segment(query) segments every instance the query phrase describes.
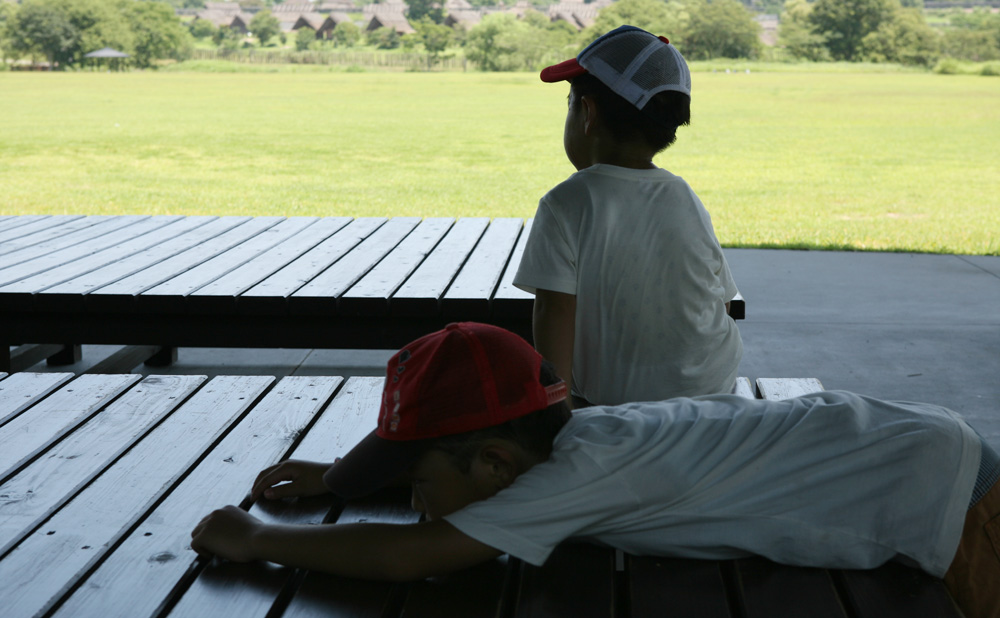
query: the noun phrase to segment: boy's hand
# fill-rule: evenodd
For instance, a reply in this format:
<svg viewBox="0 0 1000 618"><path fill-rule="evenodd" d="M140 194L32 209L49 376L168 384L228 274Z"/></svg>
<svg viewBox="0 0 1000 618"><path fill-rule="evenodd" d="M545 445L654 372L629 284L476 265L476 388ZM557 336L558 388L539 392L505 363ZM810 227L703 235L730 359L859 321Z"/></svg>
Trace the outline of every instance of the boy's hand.
<svg viewBox="0 0 1000 618"><path fill-rule="evenodd" d="M330 492L323 482L323 475L331 464L296 460L286 460L264 470L259 474L252 487L251 496L253 500L258 500L261 496L271 499L278 499L288 497L300 497L322 495Z"/></svg>
<svg viewBox="0 0 1000 618"><path fill-rule="evenodd" d="M235 506L228 506L213 512L201 520L192 533L191 548L203 557L216 556L238 562L246 562L256 559L252 552L252 536L263 524L245 511Z"/></svg>

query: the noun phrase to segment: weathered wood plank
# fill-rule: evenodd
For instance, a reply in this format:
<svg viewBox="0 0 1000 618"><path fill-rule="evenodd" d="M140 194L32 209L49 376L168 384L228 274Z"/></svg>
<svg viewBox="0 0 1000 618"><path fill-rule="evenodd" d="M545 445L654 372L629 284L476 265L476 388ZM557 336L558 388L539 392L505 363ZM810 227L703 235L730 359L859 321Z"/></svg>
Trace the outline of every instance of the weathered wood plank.
<svg viewBox="0 0 1000 618"><path fill-rule="evenodd" d="M136 224L108 239L108 244L105 248L55 268L44 271L4 286L0 288L8 307L15 308L21 307L30 308L31 297L36 293L107 265L122 261L150 246L168 239L185 231L184 219L180 217L164 217L151 217L151 218ZM19 301L22 296L29 302ZM130 235L124 236L126 230Z"/></svg>
<svg viewBox="0 0 1000 618"><path fill-rule="evenodd" d="M455 222L454 218L430 218L423 221L388 255L339 299L338 313L342 315L384 315L388 313L389 298L423 261Z"/></svg>
<svg viewBox="0 0 1000 618"><path fill-rule="evenodd" d="M508 586L513 587L517 573L509 558L505 555L498 559L442 577L437 577L411 584L400 614L403 618L450 618L456 616L467 618L492 618L505 615Z"/></svg>
<svg viewBox="0 0 1000 618"><path fill-rule="evenodd" d="M151 218L147 216L133 215L113 217L49 243L44 243L13 252L7 255L4 260L5 267L0 270L0 286L4 286L37 273L69 263L105 249L115 242L122 234L129 235L128 229Z"/></svg>
<svg viewBox="0 0 1000 618"><path fill-rule="evenodd" d="M728 618L735 615L729 605L725 576L722 570L722 563L716 561L667 558L626 556L626 564L631 612L631 616L669 616L673 618Z"/></svg>
<svg viewBox="0 0 1000 618"><path fill-rule="evenodd" d="M513 281L522 257L533 223L533 218L526 220L507 266L501 279L493 300L492 311L494 317L510 317L531 318L534 295L514 286Z"/></svg>
<svg viewBox="0 0 1000 618"><path fill-rule="evenodd" d="M170 612L175 616L197 616L207 612L216 618L249 618L266 615L283 589L295 574L294 570L259 564L249 565L218 561L208 563ZM330 461L345 453L371 430L375 423L380 390L378 381L368 378L350 380L325 409L300 443L291 454L290 458L317 461ZM262 500L251 507L249 512L266 523L279 524L321 524L335 502L332 496L283 501ZM340 381L338 377L325 383L328 391L320 404L324 404Z"/></svg>
<svg viewBox="0 0 1000 618"><path fill-rule="evenodd" d="M12 372L23 372L38 363L62 352L66 346L62 344L22 344L13 349L7 348L6 354L2 354L5 350L0 349L0 369ZM0 346L5 345L0 342Z"/></svg>
<svg viewBox="0 0 1000 618"><path fill-rule="evenodd" d="M237 300L237 309L242 312L251 313L272 313L284 309L288 297L341 258L386 222L386 218L358 218L332 236L249 290L243 293Z"/></svg>
<svg viewBox="0 0 1000 618"><path fill-rule="evenodd" d="M294 314L332 315L336 313L338 300L340 296L397 246L420 222L419 218L401 218L392 218L329 268L315 277L291 295L289 299L289 311Z"/></svg>
<svg viewBox="0 0 1000 618"><path fill-rule="evenodd" d="M224 226L235 221L236 225L180 253L158 262L151 266L93 290L86 298L86 304L90 309L100 311L126 311L134 308L134 302L138 295L175 277L209 260L254 236L275 223L273 219L261 222L249 217L224 217L208 225Z"/></svg>
<svg viewBox="0 0 1000 618"><path fill-rule="evenodd" d="M172 236L155 243L148 243L146 248L129 256L127 260L118 260L41 291L35 296L35 307L44 310L64 309L68 307L79 309L84 307L83 295L132 275L191 248L235 226L238 222L233 218L220 219L213 216L191 216L168 228Z"/></svg>
<svg viewBox="0 0 1000 618"><path fill-rule="evenodd" d="M282 618L333 617L369 618L398 614L397 608L404 598L408 586L383 582L345 578L309 571L282 614ZM337 525L364 522L405 524L416 523L420 517L398 493L386 492L349 503L337 519Z"/></svg>
<svg viewBox="0 0 1000 618"><path fill-rule="evenodd" d="M0 228L0 256L65 235L73 231L90 226L107 217L94 217L86 218L81 215L55 215L32 221L25 221L21 226L10 225Z"/></svg>
<svg viewBox="0 0 1000 618"><path fill-rule="evenodd" d="M732 393L750 399L755 399L756 395L754 388L749 378L743 377L738 377L734 386Z"/></svg>
<svg viewBox="0 0 1000 618"><path fill-rule="evenodd" d="M520 618L559 618L567 616L604 618L615 616L615 573L614 550L585 543L567 542L557 547L542 568L527 564L521 566L520 588L514 615ZM572 573L573 577L567 577L566 573Z"/></svg>
<svg viewBox="0 0 1000 618"><path fill-rule="evenodd" d="M442 298L441 309L444 316L460 318L464 320L483 320L489 317L493 296L523 225L522 219L497 218L493 220L469 257Z"/></svg>
<svg viewBox="0 0 1000 618"><path fill-rule="evenodd" d="M756 381L758 398L775 400L788 399L824 390L821 382L815 378L758 378Z"/></svg>
<svg viewBox="0 0 1000 618"><path fill-rule="evenodd" d="M117 548L112 558L134 558L113 583L100 577L117 563L105 564L60 611L67 616L148 616L152 612L141 603L156 603L142 578L156 575L158 565L176 562L185 550L170 546L160 548L158 535L179 537L196 523L182 519L152 516L144 521L148 528L133 529L261 395L274 378L221 376L210 381L154 430L22 542L0 562L0 592L11 615L28 616L51 611L124 537L145 539L147 545L138 554ZM201 495L184 495L191 509L203 509L208 488L200 487ZM172 587L179 575L158 582L161 586ZM103 603L96 608L87 604L96 600ZM265 440L275 439L269 428Z"/></svg>
<svg viewBox="0 0 1000 618"><path fill-rule="evenodd" d="M9 216L4 216L2 221L0 221L0 231L6 232L15 228L21 227L40 220L51 218L51 215L22 215L18 216L8 215Z"/></svg>
<svg viewBox="0 0 1000 618"><path fill-rule="evenodd" d="M483 218L463 218L458 221L410 277L393 295L390 301L390 315L433 315L438 312L440 299L488 226L490 220Z"/></svg>
<svg viewBox="0 0 1000 618"><path fill-rule="evenodd" d="M85 375L77 378L26 411L15 417L0 427L0 443L5 444L0 454L0 480L5 478L23 464L44 451L54 442L72 431L105 405L142 377L138 375Z"/></svg>
<svg viewBox="0 0 1000 618"><path fill-rule="evenodd" d="M185 298L192 293L242 266L302 229L312 223L315 219L298 217L289 219L277 217L258 217L253 222L271 223L267 227L245 241L210 259L158 285L143 292L139 297L139 302L147 307L165 311L183 311Z"/></svg>
<svg viewBox="0 0 1000 618"><path fill-rule="evenodd" d="M746 618L797 618L804 615L813 618L847 618L847 614L841 604L829 572L825 570L785 566L758 557L736 560L736 565L742 600Z"/></svg>
<svg viewBox="0 0 1000 618"><path fill-rule="evenodd" d="M4 554L129 448L144 433L179 404L207 378L203 376L149 376L60 442L49 449L43 457L35 461L0 486L0 555Z"/></svg>
<svg viewBox="0 0 1000 618"><path fill-rule="evenodd" d="M0 427L4 424L69 380L73 377L73 373L17 373L0 381Z"/></svg>
<svg viewBox="0 0 1000 618"><path fill-rule="evenodd" d="M191 308L198 311L234 310L237 296L271 275L333 235L352 220L347 217L316 219L314 223L286 239L240 267L214 281L208 285L192 293L188 300Z"/></svg>
<svg viewBox="0 0 1000 618"><path fill-rule="evenodd" d="M875 570L847 570L838 572L844 584L847 603L857 618L910 618L917 617L940 618L961 618L962 614L955 605L942 581L919 570L907 567L895 562L890 562Z"/></svg>

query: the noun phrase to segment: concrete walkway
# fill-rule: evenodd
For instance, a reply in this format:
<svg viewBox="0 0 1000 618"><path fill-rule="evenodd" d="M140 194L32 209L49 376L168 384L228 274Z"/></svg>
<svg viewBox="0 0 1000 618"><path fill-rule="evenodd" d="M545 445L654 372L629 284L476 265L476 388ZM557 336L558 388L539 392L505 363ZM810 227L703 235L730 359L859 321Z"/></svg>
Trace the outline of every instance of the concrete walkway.
<svg viewBox="0 0 1000 618"><path fill-rule="evenodd" d="M747 319L739 323L746 349L740 374L750 377L818 377L828 389L846 389L882 398L934 402L961 412L994 446L1000 449L1000 257L726 249L738 286L747 300ZM233 350L182 348L177 364L165 369L135 368L142 373L325 375L381 375L390 351L296 350ZM105 346L84 346L84 361L68 367L49 368L40 363L33 371L83 371L117 348Z"/></svg>

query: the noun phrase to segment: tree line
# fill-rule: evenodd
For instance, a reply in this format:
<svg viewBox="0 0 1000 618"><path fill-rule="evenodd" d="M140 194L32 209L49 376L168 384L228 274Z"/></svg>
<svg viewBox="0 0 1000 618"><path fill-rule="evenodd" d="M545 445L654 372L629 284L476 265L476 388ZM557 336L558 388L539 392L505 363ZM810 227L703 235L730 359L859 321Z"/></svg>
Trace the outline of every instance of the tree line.
<svg viewBox="0 0 1000 618"><path fill-rule="evenodd" d="M145 69L164 59L185 60L197 39L209 40L224 50L250 46L289 46L299 51L363 45L384 49L423 50L432 61L453 49L485 71L529 70L570 57L595 38L625 22L669 37L689 59L776 57L761 41L761 26L745 3L735 0L619 0L601 10L592 26L581 31L561 20L553 21L540 10L528 10L519 17L507 12L490 13L468 29L444 25L446 14L433 0L409 0L408 16L415 33L403 35L388 27L366 33L351 22L339 23L329 40L318 40L312 29L302 28L289 39L267 9L256 12L249 26L254 37L200 19L185 25L167 2L135 0L25 0L19 5L0 1L0 57L44 59L61 68L80 66L87 52L108 46L130 54L129 65ZM1000 60L1000 15L985 10L951 14L949 26L943 32L927 23L920 0L785 0L781 7L777 54L784 58L818 61L892 62L931 67L943 57L982 62ZM175 6L200 0L171 0ZM262 5L265 0L242 0Z"/></svg>

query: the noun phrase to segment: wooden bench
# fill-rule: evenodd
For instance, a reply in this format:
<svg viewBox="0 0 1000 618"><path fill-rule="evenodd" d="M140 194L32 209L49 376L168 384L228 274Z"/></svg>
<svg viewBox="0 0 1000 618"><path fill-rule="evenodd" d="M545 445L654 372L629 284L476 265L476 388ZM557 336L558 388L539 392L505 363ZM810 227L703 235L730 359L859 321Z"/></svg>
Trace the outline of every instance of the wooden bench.
<svg viewBox="0 0 1000 618"><path fill-rule="evenodd" d="M757 558L719 562L630 556L588 544L564 543L541 569L507 557L449 576L403 585L354 580L260 563L244 565L197 559L189 547L190 530L211 507L238 503L266 521L291 523L414 522L407 497L389 492L346 504L323 498L251 505L246 494L258 470L285 457L328 460L345 452L375 426L382 379L374 378L300 377L234 377L106 375L17 374L0 379L0 592L5 616L111 617L168 616L298 617L302 616L621 617L633 616L873 618L960 617L941 581L895 563L867 572L785 567ZM817 388L818 382L758 380L755 388L764 396L789 395ZM752 395L753 385L742 379L739 392Z"/></svg>
<svg viewBox="0 0 1000 618"><path fill-rule="evenodd" d="M392 349L454 321L481 321L505 327L530 340L533 297L512 285L532 220L471 218L367 218L329 217L25 216L0 219L0 371L22 370L48 357L53 365L80 360L80 344L119 344L143 347L124 350L117 364L126 370L145 361L164 366L175 359L178 346L210 347ZM733 302L733 318L742 319L746 307L741 297ZM9 349L14 344L36 344L32 347Z"/></svg>

